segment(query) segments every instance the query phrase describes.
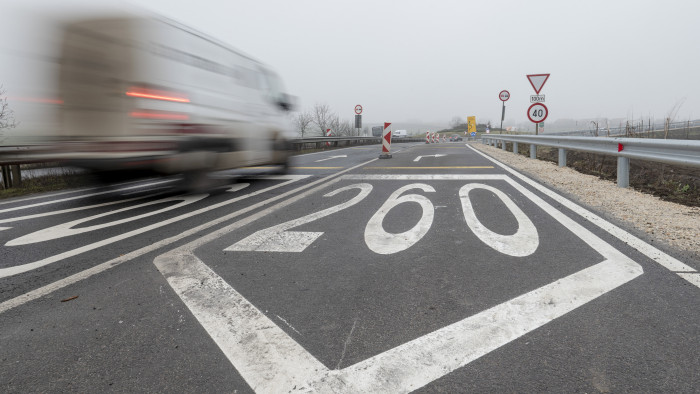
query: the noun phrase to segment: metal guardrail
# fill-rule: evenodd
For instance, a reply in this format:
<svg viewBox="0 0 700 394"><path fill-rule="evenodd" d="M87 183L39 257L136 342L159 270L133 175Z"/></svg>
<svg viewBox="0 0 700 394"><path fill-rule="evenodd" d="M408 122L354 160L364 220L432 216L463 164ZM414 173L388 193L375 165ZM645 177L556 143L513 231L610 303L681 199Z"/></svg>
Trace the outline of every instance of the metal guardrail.
<svg viewBox="0 0 700 394"><path fill-rule="evenodd" d="M629 187L629 159L659 162L677 165L700 167L700 140L671 140L628 138L589 137L543 136L524 135L482 135L482 142L492 146L499 146L506 151L506 142L513 142L513 151L518 152L518 143L530 144L530 158L536 158L536 149L537 145L559 148L558 163L560 167L566 166L566 150L573 150L614 156L618 157L617 170L617 181L619 187Z"/></svg>
<svg viewBox="0 0 700 394"><path fill-rule="evenodd" d="M598 136L618 136L627 135L627 133L638 134L642 134L656 132L664 132L666 125L662 123L645 124L644 122L638 122L632 121L627 125L615 127L610 127L600 126L598 129ZM700 128L700 120L693 120L691 121L686 121L672 122L668 124L668 131L673 131ZM595 130L591 128L584 129L552 132L548 135L564 135L573 136L577 135L584 136L591 136L595 135Z"/></svg>

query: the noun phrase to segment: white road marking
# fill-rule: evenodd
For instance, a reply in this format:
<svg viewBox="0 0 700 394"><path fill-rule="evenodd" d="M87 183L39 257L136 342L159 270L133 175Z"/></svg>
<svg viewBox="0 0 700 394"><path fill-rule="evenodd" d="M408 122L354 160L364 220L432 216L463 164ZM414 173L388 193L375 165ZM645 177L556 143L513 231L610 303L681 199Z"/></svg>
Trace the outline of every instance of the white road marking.
<svg viewBox="0 0 700 394"><path fill-rule="evenodd" d="M434 208L432 203L427 197L417 194L400 195L409 190L416 189L420 189L426 192L434 193L436 189L426 184L417 183L404 186L395 191L370 219L365 227L364 238L365 242L369 249L379 254L393 254L407 249L422 239L431 228L434 218ZM418 203L421 207L421 217L414 227L402 233L395 234L386 232L383 227L383 222L385 217L389 211L398 205L407 202L411 202Z"/></svg>
<svg viewBox="0 0 700 394"><path fill-rule="evenodd" d="M11 227L0 227L0 231L2 231L7 230L13 228Z"/></svg>
<svg viewBox="0 0 700 394"><path fill-rule="evenodd" d="M281 199L286 199L298 192L329 180L332 184L336 177L347 172L366 165L379 159L372 159L366 162L320 179L290 191L252 205L246 208L236 211L217 219L182 232L179 234L125 254L117 258L105 262L93 267L44 286L24 294L0 303L0 314L4 312L81 281L120 265L131 260L209 228L247 213ZM287 175L285 176L270 176L261 178L268 179L288 179L287 182L257 191L238 198L238 202L245 198L252 197L289 184L302 179L310 177L310 175ZM276 209L269 209L253 215L237 222L237 225L242 226L275 211ZM208 235L214 238L221 236L222 232L218 231ZM202 242L209 242L208 236L201 237ZM287 206L282 203L277 205L278 209ZM326 185L312 189L313 193ZM230 231L234 228L229 226L224 229Z"/></svg>
<svg viewBox="0 0 700 394"><path fill-rule="evenodd" d="M20 210L62 202L85 198L100 195L112 193L119 191L129 190L139 188L143 188L160 184L166 183L173 182L172 180L167 180L163 181L160 181L143 184L116 189L112 189L100 192L88 194L83 194L76 196L55 200L50 200L44 202L4 209L0 211L2 213Z"/></svg>
<svg viewBox="0 0 700 394"><path fill-rule="evenodd" d="M338 155L336 156L332 156L322 159L314 161L316 162L321 162L338 158L347 158L347 155Z"/></svg>
<svg viewBox="0 0 700 394"><path fill-rule="evenodd" d="M17 238L7 242L5 246L17 246L47 241L111 227L176 209L188 205L206 198L209 194L201 194L199 195L190 195L169 197L122 208L75 220L39 230L34 232ZM142 214L91 226L73 228L77 225L107 216L143 207L175 201L180 201L180 202L161 209L147 212Z"/></svg>
<svg viewBox="0 0 700 394"><path fill-rule="evenodd" d="M289 181L219 203L154 224L90 244L31 263L5 268L0 268L0 278L11 276L30 271L86 252L166 225L221 207L237 202L242 200L286 185L308 177L308 175L290 175ZM265 204L274 201L281 196L277 196L262 203L256 204L194 228L199 231L240 215ZM175 237L167 238L168 242L162 241L152 245L164 246L176 241L190 234L192 230L188 230ZM4 311L5 303L10 308L19 304L14 300L19 300L21 296L3 303L0 312ZM146 253L152 249L146 247L137 250ZM108 264L102 266L103 270L113 267ZM38 290L47 289L53 288L46 286ZM119 258L110 261L122 262ZM69 278L82 278L75 275ZM40 293L29 292L33 294L44 294Z"/></svg>
<svg viewBox="0 0 700 394"><path fill-rule="evenodd" d="M272 252L302 252L318 238L324 233L322 232L315 232L289 231L289 229L309 223L343 210L360 202L371 192L372 186L368 184L356 184L337 189L324 195L324 197L332 197L344 191L355 189L360 189L359 193L351 199L345 202L314 213L273 226L256 232L223 250L227 251L249 251Z"/></svg>
<svg viewBox="0 0 700 394"><path fill-rule="evenodd" d="M489 176L462 175L446 176L442 179L503 179L604 257L602 262L470 317L341 370L330 370L304 349L192 253L196 248L241 226L236 223L157 257L153 262L174 290L222 350L232 364L254 390L262 392L304 391L333 392L406 392L416 390L490 352L632 280L644 272L640 266L586 229L505 175ZM339 180L327 183L268 209L277 209L295 202ZM364 175L350 175L340 178L345 180L374 179ZM441 179L435 176L412 175L412 179Z"/></svg>
<svg viewBox="0 0 700 394"><path fill-rule="evenodd" d="M460 188L459 193L465 219L468 226L480 240L495 250L508 255L516 257L521 257L528 256L534 253L539 245L539 237L536 227L523 211L503 192L491 186L478 183L471 183ZM516 219L518 225L518 229L515 234L509 235L504 235L496 233L484 226L477 216L470 199L469 192L475 189L482 189L487 190L496 195L504 204Z"/></svg>
<svg viewBox="0 0 700 394"><path fill-rule="evenodd" d="M615 225L605 220L599 216L567 199L562 196L487 155L473 148L467 144L467 146L475 152L496 164L508 172L561 204L615 237L619 239L670 271L678 273L678 275L692 284L700 288L700 280L696 280L694 276L680 273L698 272L694 268L687 265L646 242Z"/></svg>
<svg viewBox="0 0 700 394"><path fill-rule="evenodd" d="M416 157L413 161L415 162L419 162L422 158L427 157L434 157L436 158L446 156L448 155L444 154L436 154L434 155L425 155Z"/></svg>
<svg viewBox="0 0 700 394"><path fill-rule="evenodd" d="M56 211L52 211L43 213L11 218L5 219L0 220L0 223L7 223L27 220L56 215L90 209L119 204L125 203L149 197L153 197L153 194L148 196L140 197L121 200L92 205L79 207Z"/></svg>

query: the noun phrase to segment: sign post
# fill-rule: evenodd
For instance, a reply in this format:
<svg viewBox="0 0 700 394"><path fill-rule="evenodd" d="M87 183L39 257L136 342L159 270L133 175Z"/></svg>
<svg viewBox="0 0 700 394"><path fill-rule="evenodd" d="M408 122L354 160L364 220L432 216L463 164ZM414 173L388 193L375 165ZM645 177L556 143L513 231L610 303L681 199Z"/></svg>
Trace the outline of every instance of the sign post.
<svg viewBox="0 0 700 394"><path fill-rule="evenodd" d="M536 136L539 132L539 123L543 122L547 115L548 114L547 107L543 104L545 100L544 95L539 96L540 92L551 74L532 74L527 76L528 80L538 96L531 96L531 102L535 103L528 108L528 118L536 124ZM543 113L543 117L539 120L534 120L531 116L531 111L535 111L533 113L534 119L539 119Z"/></svg>
<svg viewBox="0 0 700 394"><path fill-rule="evenodd" d="M506 101L510 98L510 94L508 90L504 90L499 93L499 98L502 102L502 113L500 127L501 134L503 129L502 126L505 114L505 101Z"/></svg>
<svg viewBox="0 0 700 394"><path fill-rule="evenodd" d="M356 105L354 109L355 113L355 127L357 130L357 136L360 136L362 125L362 106L358 104L359 105Z"/></svg>

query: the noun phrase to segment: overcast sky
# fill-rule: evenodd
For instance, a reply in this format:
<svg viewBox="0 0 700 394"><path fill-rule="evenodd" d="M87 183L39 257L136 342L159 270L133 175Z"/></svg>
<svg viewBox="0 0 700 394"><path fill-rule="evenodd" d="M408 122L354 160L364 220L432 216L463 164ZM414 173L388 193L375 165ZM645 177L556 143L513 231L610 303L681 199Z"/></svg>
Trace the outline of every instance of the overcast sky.
<svg viewBox="0 0 700 394"><path fill-rule="evenodd" d="M700 111L700 1L593 1L477 1L287 0L141 0L131 2L209 34L272 66L283 78L290 93L298 97L301 110L325 102L343 117L351 118L355 104L364 105L365 122L415 121L448 123L454 116L476 115L479 123L489 120L497 125L502 107L497 94L504 89L510 90L511 98L506 104L506 125L525 121L532 89L525 75L550 72L551 76L542 90L549 110L548 121L565 118L662 118L677 104L682 102L677 120L699 119Z"/></svg>

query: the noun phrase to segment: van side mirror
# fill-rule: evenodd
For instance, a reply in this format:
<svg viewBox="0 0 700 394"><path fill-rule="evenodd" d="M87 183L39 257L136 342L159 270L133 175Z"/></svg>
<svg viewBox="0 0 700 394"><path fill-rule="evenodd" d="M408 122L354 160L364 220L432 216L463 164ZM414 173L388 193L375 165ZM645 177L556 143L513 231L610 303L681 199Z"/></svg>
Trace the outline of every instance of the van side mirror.
<svg viewBox="0 0 700 394"><path fill-rule="evenodd" d="M284 92L278 100L277 99L277 103L283 110L287 111L291 111L294 109L295 105L296 97L285 93Z"/></svg>

